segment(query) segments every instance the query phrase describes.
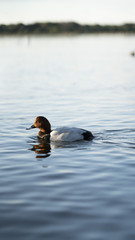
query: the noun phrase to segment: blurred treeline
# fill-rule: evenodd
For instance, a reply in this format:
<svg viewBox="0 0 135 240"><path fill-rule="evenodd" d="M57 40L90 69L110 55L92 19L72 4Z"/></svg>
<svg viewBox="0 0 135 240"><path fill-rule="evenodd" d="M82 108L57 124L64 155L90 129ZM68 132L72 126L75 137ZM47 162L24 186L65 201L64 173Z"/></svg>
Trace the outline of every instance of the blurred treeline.
<svg viewBox="0 0 135 240"><path fill-rule="evenodd" d="M26 25L21 23L17 24L11 24L7 25L3 24L0 25L0 34L63 34L70 33L68 34L76 33L74 34L82 33L80 34L91 33L135 33L135 24L131 23L129 23L121 25L99 25L97 24L93 25L89 25L87 24L83 25L73 22L61 22L59 23L47 22L45 23L38 23L28 24Z"/></svg>

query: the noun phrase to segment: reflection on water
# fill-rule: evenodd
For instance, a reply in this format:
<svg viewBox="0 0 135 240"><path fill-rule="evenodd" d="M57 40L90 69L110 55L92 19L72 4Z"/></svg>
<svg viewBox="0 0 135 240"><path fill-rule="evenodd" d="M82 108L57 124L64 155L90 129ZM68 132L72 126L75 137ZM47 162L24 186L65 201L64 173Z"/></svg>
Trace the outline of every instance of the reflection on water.
<svg viewBox="0 0 135 240"><path fill-rule="evenodd" d="M66 148L79 150L87 148L91 146L92 142L93 141L84 141L82 140L73 142L69 142L53 141L49 141L35 137L36 138L31 138L31 141L28 141L28 145L29 144L33 147L28 149L31 151L34 151L36 154L36 158L46 158L50 156L51 154L51 149L64 149Z"/></svg>
<svg viewBox="0 0 135 240"><path fill-rule="evenodd" d="M39 138L37 143L36 144L34 140L33 145L31 142L32 148L31 148L28 150L35 151L36 155L36 158L45 158L50 156L51 150L50 142L45 140L40 139Z"/></svg>

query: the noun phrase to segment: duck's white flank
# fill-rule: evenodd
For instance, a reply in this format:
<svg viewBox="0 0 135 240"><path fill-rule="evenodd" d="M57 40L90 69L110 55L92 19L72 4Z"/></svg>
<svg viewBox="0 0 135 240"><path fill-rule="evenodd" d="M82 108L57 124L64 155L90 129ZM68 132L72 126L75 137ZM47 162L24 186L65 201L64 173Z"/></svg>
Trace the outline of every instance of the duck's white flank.
<svg viewBox="0 0 135 240"><path fill-rule="evenodd" d="M85 130L79 128L71 127L63 127L55 129L50 133L50 140L55 141L72 141L83 140L84 138L84 136L82 134L86 132Z"/></svg>

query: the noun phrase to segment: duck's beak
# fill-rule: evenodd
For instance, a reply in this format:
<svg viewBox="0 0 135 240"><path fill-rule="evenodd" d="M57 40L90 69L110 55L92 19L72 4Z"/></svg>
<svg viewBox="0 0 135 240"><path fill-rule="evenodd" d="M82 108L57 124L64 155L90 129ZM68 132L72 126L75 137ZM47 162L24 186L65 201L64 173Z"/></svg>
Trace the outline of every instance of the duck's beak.
<svg viewBox="0 0 135 240"><path fill-rule="evenodd" d="M30 130L31 129L36 128L33 124L31 127L27 128L26 129L26 130Z"/></svg>

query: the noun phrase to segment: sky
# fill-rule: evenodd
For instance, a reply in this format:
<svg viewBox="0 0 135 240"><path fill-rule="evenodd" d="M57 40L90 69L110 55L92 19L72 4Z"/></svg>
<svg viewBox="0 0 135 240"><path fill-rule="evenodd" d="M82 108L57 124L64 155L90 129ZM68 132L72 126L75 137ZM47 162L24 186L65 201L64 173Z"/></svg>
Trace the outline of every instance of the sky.
<svg viewBox="0 0 135 240"><path fill-rule="evenodd" d="M45 22L52 21L50 22L70 21L74 21L83 24L112 24L135 23L135 0L0 0L0 24L22 23Z"/></svg>

